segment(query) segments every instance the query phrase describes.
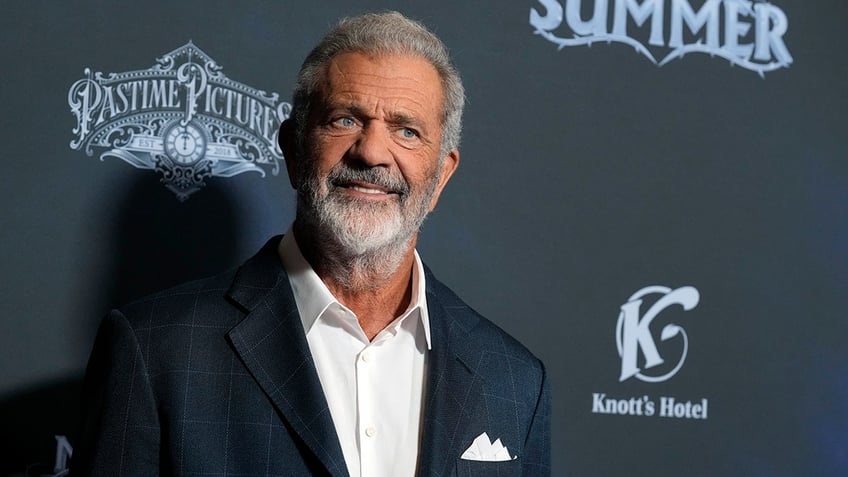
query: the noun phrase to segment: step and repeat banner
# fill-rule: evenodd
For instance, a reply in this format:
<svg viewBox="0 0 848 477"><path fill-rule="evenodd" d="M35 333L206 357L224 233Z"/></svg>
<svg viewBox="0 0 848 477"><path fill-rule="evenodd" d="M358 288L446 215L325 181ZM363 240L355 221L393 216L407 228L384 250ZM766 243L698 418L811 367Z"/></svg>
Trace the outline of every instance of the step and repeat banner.
<svg viewBox="0 0 848 477"><path fill-rule="evenodd" d="M294 76L307 52L339 17L394 8L428 25L447 43L466 83L467 103L459 169L421 232L419 252L435 273L475 308L518 338L545 362L553 388L553 476L848 476L848 138L848 68L844 24L848 6L838 0L575 0L288 2L197 2L77 2L7 1L0 5L2 137L0 347L0 475L63 475L72 458L83 372L99 321L109 309L159 289L236 266L292 221L295 203L276 138L278 124L289 115Z"/></svg>

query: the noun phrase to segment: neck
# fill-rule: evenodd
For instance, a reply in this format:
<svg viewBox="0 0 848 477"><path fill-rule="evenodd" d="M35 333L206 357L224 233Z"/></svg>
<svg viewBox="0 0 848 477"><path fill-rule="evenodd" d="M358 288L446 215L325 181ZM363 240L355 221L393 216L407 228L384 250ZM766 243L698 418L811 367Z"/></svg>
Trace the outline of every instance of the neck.
<svg viewBox="0 0 848 477"><path fill-rule="evenodd" d="M407 242L399 246L387 247L358 255L348 253L324 235L312 234L296 221L294 225L295 236L302 254L338 301L355 313L362 329L370 341L408 307L411 299L412 273L414 265L414 249L417 234L412 236Z"/></svg>

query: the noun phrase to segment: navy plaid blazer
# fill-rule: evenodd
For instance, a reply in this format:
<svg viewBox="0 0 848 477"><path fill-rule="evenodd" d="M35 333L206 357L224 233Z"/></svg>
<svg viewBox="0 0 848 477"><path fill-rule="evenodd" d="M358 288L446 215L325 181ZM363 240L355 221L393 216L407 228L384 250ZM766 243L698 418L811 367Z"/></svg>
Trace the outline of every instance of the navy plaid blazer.
<svg viewBox="0 0 848 477"><path fill-rule="evenodd" d="M70 473L77 475L348 476L331 416L315 368L287 276L277 255L277 236L237 270L172 288L138 301L108 315L101 324L87 370L84 395L85 413L82 433L74 449ZM550 475L550 394L543 364L518 342L471 309L427 270L426 285L433 347L429 358L419 468L421 476L537 476ZM474 462L459 458L481 432L501 441L517 459L503 462Z"/></svg>

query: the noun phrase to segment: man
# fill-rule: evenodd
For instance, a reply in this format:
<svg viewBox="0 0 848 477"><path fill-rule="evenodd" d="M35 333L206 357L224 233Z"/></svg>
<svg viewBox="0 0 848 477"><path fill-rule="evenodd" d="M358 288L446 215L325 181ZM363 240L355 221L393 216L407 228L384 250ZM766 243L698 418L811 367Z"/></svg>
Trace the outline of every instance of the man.
<svg viewBox="0 0 848 477"><path fill-rule="evenodd" d="M320 475L349 476L549 475L549 394L543 366L529 351L467 306L426 269L415 251L417 231L456 168L464 90L442 42L422 26L394 12L345 19L309 54L298 76L291 119L281 125L280 138L292 186L298 191L296 220L288 233L274 239L237 271L183 285L141 300L109 315L101 326L87 373L88 420L74 455L73 472L101 475Z"/></svg>

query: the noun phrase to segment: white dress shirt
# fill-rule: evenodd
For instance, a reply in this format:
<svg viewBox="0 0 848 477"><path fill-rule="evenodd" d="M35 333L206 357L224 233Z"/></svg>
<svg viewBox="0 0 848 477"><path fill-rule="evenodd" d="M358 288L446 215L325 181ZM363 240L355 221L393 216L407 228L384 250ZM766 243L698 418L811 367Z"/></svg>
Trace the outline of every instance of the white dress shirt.
<svg viewBox="0 0 848 477"><path fill-rule="evenodd" d="M339 303L303 256L290 228L280 243L279 252L290 282L312 355L351 477L394 477L415 475L418 461L426 362L430 344L430 334L423 267L419 255L415 253L410 304L407 309L370 342L366 336L353 312Z"/></svg>

